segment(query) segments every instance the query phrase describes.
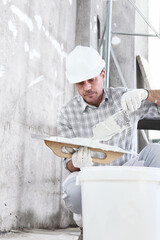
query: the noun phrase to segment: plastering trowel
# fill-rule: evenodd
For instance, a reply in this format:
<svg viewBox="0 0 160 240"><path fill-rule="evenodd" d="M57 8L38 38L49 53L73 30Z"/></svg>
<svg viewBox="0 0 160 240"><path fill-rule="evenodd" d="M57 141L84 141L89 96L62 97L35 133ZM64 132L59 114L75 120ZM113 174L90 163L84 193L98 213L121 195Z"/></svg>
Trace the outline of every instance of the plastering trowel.
<svg viewBox="0 0 160 240"><path fill-rule="evenodd" d="M132 126L131 125L131 124L129 116L127 112L123 110L120 111L109 117L105 120L104 121L99 123L92 128L93 134L93 139L101 141L100 140L106 141L110 139L115 135L118 133L120 133L124 130Z"/></svg>
<svg viewBox="0 0 160 240"><path fill-rule="evenodd" d="M92 157L92 161L98 163L102 163L107 164L122 156L124 153L131 154L135 154L137 153L133 152L126 151L118 147L113 146L100 143L101 142L92 139L82 138L66 138L54 136L44 136L40 135L32 134L32 138L34 138L44 140L45 143L57 156L65 158L70 158L72 157L72 153L67 153L63 151L63 148L71 148L76 149L80 147L80 146L84 146L88 147L91 151L104 153L105 157L103 158L98 158Z"/></svg>

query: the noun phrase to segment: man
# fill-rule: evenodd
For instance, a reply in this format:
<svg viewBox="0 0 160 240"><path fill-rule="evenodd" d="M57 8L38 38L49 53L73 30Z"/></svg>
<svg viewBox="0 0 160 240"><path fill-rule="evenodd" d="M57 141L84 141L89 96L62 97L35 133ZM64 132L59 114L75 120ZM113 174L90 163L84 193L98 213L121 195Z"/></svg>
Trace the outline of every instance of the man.
<svg viewBox="0 0 160 240"><path fill-rule="evenodd" d="M137 124L140 119L146 117L160 117L160 90L152 90L139 89L129 90L126 88L112 88L104 89L103 85L105 78L105 63L97 51L90 47L78 46L67 56L66 67L66 74L70 83L75 84L79 94L76 96L61 109L58 116L58 134L59 136L71 138L76 137L81 137L90 138L93 136L92 127L98 123L103 121L108 117L121 110L122 109L129 112L129 115L132 123L132 127L125 130L119 134L117 134L104 143L111 145L117 146L129 151L136 151L137 145ZM64 196L63 198L67 207L74 213L74 218L77 224L82 228L81 207L81 191L80 186L76 186L76 177L81 167L88 166L92 166L92 159L90 151L87 147L81 147L72 155L72 159L65 159L66 167L71 173L64 183ZM111 165L128 165L154 167L160 167L160 144L151 144L144 148L137 158L131 155L124 155L110 164ZM83 239L81 234L79 239Z"/></svg>

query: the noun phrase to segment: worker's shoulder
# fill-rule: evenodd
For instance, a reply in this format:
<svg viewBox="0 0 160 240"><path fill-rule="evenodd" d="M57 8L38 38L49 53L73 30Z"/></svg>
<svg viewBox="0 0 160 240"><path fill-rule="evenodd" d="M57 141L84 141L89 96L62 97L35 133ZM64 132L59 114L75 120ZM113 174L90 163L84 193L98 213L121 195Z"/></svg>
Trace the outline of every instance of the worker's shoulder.
<svg viewBox="0 0 160 240"><path fill-rule="evenodd" d="M110 88L105 88L105 92L107 93L109 97L114 96L116 96L121 95L127 91L128 91L128 88L124 87L119 87L113 88L115 87L108 87Z"/></svg>
<svg viewBox="0 0 160 240"><path fill-rule="evenodd" d="M80 99L80 95L77 95L75 96L67 102L61 107L60 111L70 110L74 108L72 107L78 107L78 105L81 100Z"/></svg>

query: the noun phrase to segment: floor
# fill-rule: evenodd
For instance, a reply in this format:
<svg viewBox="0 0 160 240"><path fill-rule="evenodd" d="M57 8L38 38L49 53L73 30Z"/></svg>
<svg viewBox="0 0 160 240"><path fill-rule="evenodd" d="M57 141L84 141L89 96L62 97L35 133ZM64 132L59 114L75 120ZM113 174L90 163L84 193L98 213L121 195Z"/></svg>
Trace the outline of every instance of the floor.
<svg viewBox="0 0 160 240"><path fill-rule="evenodd" d="M12 230L11 232L3 234L0 234L0 239L11 240L11 239L16 240L77 240L79 235L80 235L80 231L79 228L69 228L65 229L58 229L54 231L48 230L32 229L34 230L23 229L23 231L18 231Z"/></svg>

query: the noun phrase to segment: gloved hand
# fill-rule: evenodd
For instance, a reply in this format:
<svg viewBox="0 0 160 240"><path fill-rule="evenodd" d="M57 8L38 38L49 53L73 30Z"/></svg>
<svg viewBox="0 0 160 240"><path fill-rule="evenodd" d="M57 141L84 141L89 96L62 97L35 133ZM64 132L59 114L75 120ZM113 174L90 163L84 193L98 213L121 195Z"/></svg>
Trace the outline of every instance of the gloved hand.
<svg viewBox="0 0 160 240"><path fill-rule="evenodd" d="M129 91L123 94L122 98L121 99L121 105L122 109L126 111L128 110L132 112L136 111L141 105L141 102L146 99L147 99L148 95L148 91L144 89L134 89L136 90Z"/></svg>
<svg viewBox="0 0 160 240"><path fill-rule="evenodd" d="M72 162L74 166L75 167L80 168L84 167L91 166L93 165L90 150L88 147L79 147L79 148L74 154L73 152L72 158Z"/></svg>

